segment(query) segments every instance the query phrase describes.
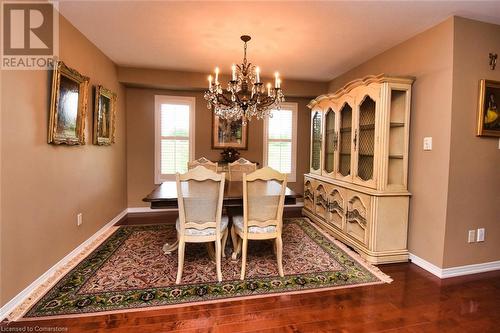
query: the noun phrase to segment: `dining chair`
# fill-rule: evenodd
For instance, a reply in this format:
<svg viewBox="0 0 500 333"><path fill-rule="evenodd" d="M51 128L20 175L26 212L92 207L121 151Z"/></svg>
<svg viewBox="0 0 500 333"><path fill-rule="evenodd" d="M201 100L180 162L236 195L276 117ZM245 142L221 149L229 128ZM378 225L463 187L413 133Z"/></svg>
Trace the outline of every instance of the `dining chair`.
<svg viewBox="0 0 500 333"><path fill-rule="evenodd" d="M233 226L231 229L231 235L234 251L232 255L233 260L236 260L240 252L242 253L242 262L240 279L243 280L245 276L247 254L248 240L263 240L274 239L279 275L283 277L282 254L283 249L282 238L283 211L287 176L269 167L265 167L249 174L243 174L243 216L239 215L233 216Z"/></svg>
<svg viewBox="0 0 500 333"><path fill-rule="evenodd" d="M221 262L221 258L228 236L228 218L222 215L222 207L224 191L225 175L224 173L219 174L201 166L199 166L183 174L176 173L176 182L178 197L178 202L179 216L176 222L176 227L179 242L178 249L178 269L177 273L176 284L180 283L183 272L185 244L190 243L215 242L215 250L217 277L218 281L222 282Z"/></svg>
<svg viewBox="0 0 500 333"><path fill-rule="evenodd" d="M248 173L254 172L257 168L257 164L249 161L244 158L240 158L234 162L229 164L228 166L229 170L229 180L232 181L242 181L243 175L243 174Z"/></svg>
<svg viewBox="0 0 500 333"><path fill-rule="evenodd" d="M216 162L212 162L206 158L204 157L202 157L198 159L190 162L188 162L188 169L192 169L197 167L198 166L202 166L206 168L215 172L219 171L218 170L218 163Z"/></svg>

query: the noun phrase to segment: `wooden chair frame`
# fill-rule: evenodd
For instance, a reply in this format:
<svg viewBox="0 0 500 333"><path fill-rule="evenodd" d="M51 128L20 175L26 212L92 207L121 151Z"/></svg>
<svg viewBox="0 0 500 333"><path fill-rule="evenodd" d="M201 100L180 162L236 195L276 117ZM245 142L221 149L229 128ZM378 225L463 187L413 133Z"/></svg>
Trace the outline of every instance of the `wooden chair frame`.
<svg viewBox="0 0 500 333"><path fill-rule="evenodd" d="M249 161L243 158L239 158L239 159L234 162L233 162L228 165L229 175L229 180L232 181L242 181L242 177L240 180L240 177L235 177L235 174L241 173L241 174L245 173L249 173L253 172L257 170L257 164Z"/></svg>
<svg viewBox="0 0 500 333"><path fill-rule="evenodd" d="M204 157L202 157L198 159L190 162L188 162L188 170L190 170L199 166L201 166L205 167L205 168L213 171L216 172L218 171L218 164L217 162L213 162Z"/></svg>
<svg viewBox="0 0 500 333"><path fill-rule="evenodd" d="M279 275L283 278L282 253L283 249L282 236L283 213L284 205L285 193L287 182L287 174L283 174L269 167L264 167L252 173L243 175L243 216L244 226L242 231L233 224L231 230L231 234L234 250L231 259L236 260L239 253L242 252L242 263L240 279L243 280L245 276L247 254L248 240L260 240L275 239L275 251L277 259ZM274 219L264 221L248 220L248 183L255 180L274 181L281 182L281 187L277 210L277 213ZM275 231L268 233L252 233L248 232L249 228L254 226L263 228L269 226L276 226Z"/></svg>
<svg viewBox="0 0 500 333"><path fill-rule="evenodd" d="M186 173L182 174L176 173L176 182L178 198L179 218L180 223L178 234L179 245L178 246L178 268L176 284L180 283L182 277L184 260L185 243L215 242L215 255L218 281L222 282L221 262L221 258L228 236L228 228L221 234L222 203L223 205L225 177L225 173L218 174L202 166L198 166L190 170ZM202 223L186 222L186 218L182 188L181 182L190 180L201 181L210 180L219 182L219 187L216 212L216 221ZM190 228L200 230L214 227L216 231L214 235L200 236L186 235L185 230Z"/></svg>

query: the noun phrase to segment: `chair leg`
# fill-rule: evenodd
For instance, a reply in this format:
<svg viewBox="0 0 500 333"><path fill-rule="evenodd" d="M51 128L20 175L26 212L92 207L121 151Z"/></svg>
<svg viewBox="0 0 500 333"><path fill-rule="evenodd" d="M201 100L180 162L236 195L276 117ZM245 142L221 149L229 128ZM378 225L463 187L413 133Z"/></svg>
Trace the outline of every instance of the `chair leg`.
<svg viewBox="0 0 500 333"><path fill-rule="evenodd" d="M282 257L283 247L282 240L281 236L278 236L275 241L276 245L276 255L277 257L278 269L280 277L283 277L284 275L282 261Z"/></svg>
<svg viewBox="0 0 500 333"><path fill-rule="evenodd" d="M225 250L227 242L229 230L226 228L223 234L222 239L222 257L224 258L226 257L225 252Z"/></svg>
<svg viewBox="0 0 500 333"><path fill-rule="evenodd" d="M216 262L217 278L219 282L222 282L221 262L221 240L219 239L218 238L215 242L215 250Z"/></svg>
<svg viewBox="0 0 500 333"><path fill-rule="evenodd" d="M234 225L233 225L230 230L232 243L233 247L233 252L235 252L238 244L238 234L237 236L236 231Z"/></svg>
<svg viewBox="0 0 500 333"><path fill-rule="evenodd" d="M179 243L178 248L178 269L177 273L176 284L179 284L182 278L184 261L185 245L185 243L182 239Z"/></svg>
<svg viewBox="0 0 500 333"><path fill-rule="evenodd" d="M241 274L240 279L243 280L244 280L245 276L246 265L247 253L248 239L246 238L245 237L242 241L242 261Z"/></svg>
<svg viewBox="0 0 500 333"><path fill-rule="evenodd" d="M237 258L240 252L242 243L242 240L236 232L234 225L231 230L231 235L233 246L232 260L237 260Z"/></svg>

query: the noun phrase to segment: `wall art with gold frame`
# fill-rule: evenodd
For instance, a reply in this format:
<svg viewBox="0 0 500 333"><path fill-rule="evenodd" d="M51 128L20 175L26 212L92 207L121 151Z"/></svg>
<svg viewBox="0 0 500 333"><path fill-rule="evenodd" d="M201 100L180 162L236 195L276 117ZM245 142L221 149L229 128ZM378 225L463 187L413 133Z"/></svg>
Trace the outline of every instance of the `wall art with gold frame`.
<svg viewBox="0 0 500 333"><path fill-rule="evenodd" d="M61 61L56 61L52 73L52 85L48 135L48 143L57 144L80 145L85 144L85 122L87 109L87 105L89 78L81 74L74 69L68 67Z"/></svg>
<svg viewBox="0 0 500 333"><path fill-rule="evenodd" d="M116 105L117 94L100 85L95 88L94 116L93 129L93 143L97 145L110 145L115 142L115 127Z"/></svg>
<svg viewBox="0 0 500 333"><path fill-rule="evenodd" d="M493 81L484 79L480 81L477 127L477 136L485 136L500 137L500 111L499 107L500 99L500 81Z"/></svg>
<svg viewBox="0 0 500 333"><path fill-rule="evenodd" d="M233 148L243 150L248 150L248 123L243 124L242 120L229 120L221 118L214 114L212 114L212 149L218 149Z"/></svg>

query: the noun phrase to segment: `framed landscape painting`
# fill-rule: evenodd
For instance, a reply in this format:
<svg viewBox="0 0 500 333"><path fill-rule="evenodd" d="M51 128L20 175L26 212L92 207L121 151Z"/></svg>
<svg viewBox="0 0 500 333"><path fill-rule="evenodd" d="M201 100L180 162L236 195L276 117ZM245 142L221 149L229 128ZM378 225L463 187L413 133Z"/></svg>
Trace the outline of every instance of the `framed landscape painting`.
<svg viewBox="0 0 500 333"><path fill-rule="evenodd" d="M48 136L48 143L57 144L80 145L85 144L85 122L87 107L87 99L89 78L80 74L75 70L66 66L61 60L55 63L53 71Z"/></svg>
<svg viewBox="0 0 500 333"><path fill-rule="evenodd" d="M500 112L499 108L500 98L500 81L480 80L478 114L477 127L477 136L487 136L500 137Z"/></svg>
<svg viewBox="0 0 500 333"><path fill-rule="evenodd" d="M100 85L95 88L94 118L93 137L93 143L97 145L109 145L114 143L115 126L116 94Z"/></svg>
<svg viewBox="0 0 500 333"><path fill-rule="evenodd" d="M247 145L248 137L248 123L244 124L241 119L234 121L221 118L213 114L212 121L213 119L212 130L212 149L223 149L228 147L245 150L249 147Z"/></svg>

